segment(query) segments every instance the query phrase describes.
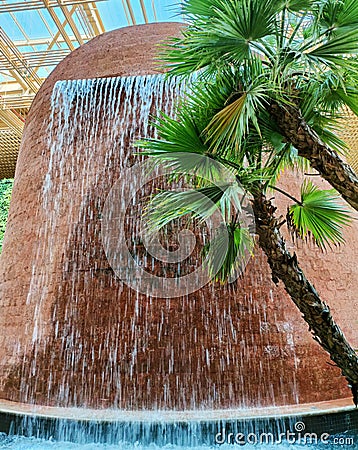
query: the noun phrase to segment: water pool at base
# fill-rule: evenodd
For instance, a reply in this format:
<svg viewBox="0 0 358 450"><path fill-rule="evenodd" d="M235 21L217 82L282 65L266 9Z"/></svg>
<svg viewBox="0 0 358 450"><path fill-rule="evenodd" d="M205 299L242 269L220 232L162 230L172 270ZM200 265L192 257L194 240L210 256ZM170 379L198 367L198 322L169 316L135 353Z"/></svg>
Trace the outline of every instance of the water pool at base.
<svg viewBox="0 0 358 450"><path fill-rule="evenodd" d="M9 402L3 404L2 415L0 407L0 450L115 450L234 450L238 448L272 450L335 449L345 449L349 450L358 448L358 409L351 404L351 399L342 399L337 401L300 405L294 405L246 410L142 411L95 410L76 408L33 407Z"/></svg>
<svg viewBox="0 0 358 450"><path fill-rule="evenodd" d="M328 439L323 442L312 440L308 437L306 442L302 439L300 442L292 443L285 441L273 443L260 443L259 440L256 444L252 443L247 443L244 445L232 444L187 446L189 447L168 444L163 447L154 443L145 445L138 443L130 443L118 442L117 444L93 443L78 443L58 441L50 439L47 440L20 436L9 436L0 432L0 450L66 450L209 450L214 449L229 450L233 450L241 448L248 449L253 449L260 448L266 450L301 450L309 448L314 448L320 450L328 450L341 449L352 450L358 446L358 432L353 434L351 432L346 434L331 435Z"/></svg>

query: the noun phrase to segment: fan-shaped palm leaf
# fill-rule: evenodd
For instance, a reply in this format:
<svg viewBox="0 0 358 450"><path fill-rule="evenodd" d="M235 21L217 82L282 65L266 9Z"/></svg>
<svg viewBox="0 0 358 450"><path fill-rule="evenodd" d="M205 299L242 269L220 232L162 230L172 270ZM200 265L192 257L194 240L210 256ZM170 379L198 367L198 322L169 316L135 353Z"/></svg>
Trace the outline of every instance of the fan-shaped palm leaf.
<svg viewBox="0 0 358 450"><path fill-rule="evenodd" d="M276 185L279 179L281 174L287 169L292 170L297 170L303 172L310 168L309 162L305 159L298 156L297 150L290 144L286 144L281 147L281 149L277 150L271 152L269 160L265 163L265 173L268 180L266 185L271 187Z"/></svg>
<svg viewBox="0 0 358 450"><path fill-rule="evenodd" d="M155 195L151 200L144 215L145 227L149 234L157 231L169 224L172 221L189 215L191 219L197 219L203 222L217 211L220 211L223 221L227 220L231 215L241 210L241 202L244 192L236 182L233 183L224 183L183 191L165 191Z"/></svg>
<svg viewBox="0 0 358 450"><path fill-rule="evenodd" d="M338 194L333 190L320 190L310 181L305 181L302 186L301 191L301 202L293 205L289 208L288 216L290 228L295 234L301 238L307 238L312 237L319 247L325 249L326 245L343 243L342 226L349 224L351 220L350 212L340 204Z"/></svg>
<svg viewBox="0 0 358 450"><path fill-rule="evenodd" d="M207 138L206 143L209 144L210 149L213 153L217 153L220 147L225 149L228 146L232 148L237 152L243 140L249 131L250 124L253 124L258 134L261 134L257 118L259 111L264 109L269 97L268 92L268 83L263 79L257 79L251 86L236 99L232 101L220 111L216 113L206 128L205 131Z"/></svg>
<svg viewBox="0 0 358 450"><path fill-rule="evenodd" d="M336 94L342 101L346 106L348 106L354 114L358 115L358 87L356 86L346 86L343 88L339 88L336 90Z"/></svg>
<svg viewBox="0 0 358 450"><path fill-rule="evenodd" d="M181 114L180 118L181 120L174 119L164 114L160 118L158 117L155 126L158 133L158 139L149 139L138 142L137 145L143 149L142 154L153 156L159 156L163 153L184 152L203 154L207 152L208 148L200 137L200 130L198 131L195 121L191 115L186 113L187 114Z"/></svg>
<svg viewBox="0 0 358 450"><path fill-rule="evenodd" d="M213 10L221 7L223 2L220 0L208 0L204 2L201 0L183 0L181 5L182 13L191 16L200 16L209 17L213 14Z"/></svg>
<svg viewBox="0 0 358 450"><path fill-rule="evenodd" d="M320 23L328 29L336 29L340 27L352 26L353 24L358 23L358 6L356 0L343 0L339 1L335 0L326 0L326 1L318 3L318 11Z"/></svg>
<svg viewBox="0 0 358 450"><path fill-rule="evenodd" d="M358 28L351 29L350 27L345 30L341 30L339 34L333 36L318 45L316 39L312 43L312 48L305 48L304 52L307 57L317 63L322 63L329 67L336 66L348 67L352 64L356 64L356 61L350 61L346 56L358 54L358 47L357 43L358 39Z"/></svg>
<svg viewBox="0 0 358 450"><path fill-rule="evenodd" d="M314 5L315 1L316 0L287 0L289 1L282 2L289 11L296 12L305 11L309 9Z"/></svg>
<svg viewBox="0 0 358 450"><path fill-rule="evenodd" d="M344 0L342 3L342 7L340 11L339 12L336 22L340 26L351 26L354 24L358 24L358 5L356 0Z"/></svg>
<svg viewBox="0 0 358 450"><path fill-rule="evenodd" d="M343 129L343 124L337 120L336 122L326 123L325 125L324 120L319 123L312 123L312 129L314 129L320 137L322 141L329 145L331 149L335 151L339 154L346 154L349 148L345 142L338 135L339 131Z"/></svg>
<svg viewBox="0 0 358 450"><path fill-rule="evenodd" d="M213 238L203 249L204 262L208 269L210 276L216 281L224 282L229 281L233 281L243 272L247 258L253 254L254 241L248 229L236 223L231 223L227 224L223 224L216 232Z"/></svg>
<svg viewBox="0 0 358 450"><path fill-rule="evenodd" d="M183 33L183 38L169 40L167 51L163 54L163 58L167 62L173 73L183 74L213 65L213 62L239 63L255 54L258 49L265 50L261 45L260 39L273 34L277 11L282 10L282 4L273 0L268 0L264 2L260 0L233 0L229 2L225 0L210 0L204 1L188 0L184 2L183 11L189 26Z"/></svg>

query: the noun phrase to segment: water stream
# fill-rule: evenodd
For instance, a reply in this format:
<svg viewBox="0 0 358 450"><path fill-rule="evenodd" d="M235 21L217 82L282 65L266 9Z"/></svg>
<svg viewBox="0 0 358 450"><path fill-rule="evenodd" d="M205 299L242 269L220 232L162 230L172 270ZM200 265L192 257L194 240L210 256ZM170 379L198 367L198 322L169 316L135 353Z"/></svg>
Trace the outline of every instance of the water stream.
<svg viewBox="0 0 358 450"><path fill-rule="evenodd" d="M188 295L167 299L144 295L127 286L116 277L104 253L101 237L104 204L112 186L126 170L141 159L135 152L134 142L139 138L155 135L150 121L160 110L172 116L174 99L183 96L184 87L174 79L168 81L161 75L135 77L66 81L56 83L52 97L52 113L48 131L47 171L40 196L42 221L36 253L33 258L31 282L27 300L28 309L33 311L33 321L26 332L32 337L26 349L22 349L24 358L19 375L22 402L67 406L112 407L130 409L186 409L275 405L277 395L280 403L297 403L299 394L295 377L296 355L292 326L275 304L274 294L269 288L269 274L259 253L250 264L244 278L227 286L210 284ZM161 180L138 187L125 218L124 230L129 246L139 260L139 266L160 276L169 277L196 270L200 260L198 250L183 262L163 264L146 252L136 233L136 227L147 195L164 185ZM128 206L119 198L117 208L122 209ZM124 179L121 186L127 186L130 182Z"/></svg>
<svg viewBox="0 0 358 450"><path fill-rule="evenodd" d="M11 375L11 387L17 384L21 402L33 404L136 410L163 410L234 408L299 403L299 389L296 378L298 362L293 327L270 287L270 275L263 257L258 254L250 263L243 278L230 285L208 285L190 294L175 298L156 298L136 292L116 277L106 257L102 243L101 232L103 208L111 188L123 172L141 159L136 153L134 142L139 138L156 135L150 121L160 111L173 116L174 99L184 95L184 87L174 79L167 81L160 75L137 77L97 79L57 82L52 95L52 112L48 132L47 170L39 197L41 225L35 254L31 256L32 276L26 307L34 313L26 331L29 338L26 347L16 350L24 356L21 364ZM195 271L199 260L197 250L185 262L161 264L145 252L134 231L146 195L165 185L158 181L133 192L133 200L125 227L130 248L142 258L141 266L159 276L176 276L187 271ZM0 447L12 449L51 448L56 444L33 440L22 445L22 438L3 438ZM108 443L100 447L85 443L83 448L122 448ZM60 448L79 448L68 443Z"/></svg>

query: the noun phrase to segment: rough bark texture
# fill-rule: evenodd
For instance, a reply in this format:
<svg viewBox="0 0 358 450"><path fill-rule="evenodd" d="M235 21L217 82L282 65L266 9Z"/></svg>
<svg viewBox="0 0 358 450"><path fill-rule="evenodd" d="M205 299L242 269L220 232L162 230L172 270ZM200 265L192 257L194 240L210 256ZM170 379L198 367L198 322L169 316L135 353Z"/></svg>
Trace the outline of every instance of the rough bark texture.
<svg viewBox="0 0 358 450"><path fill-rule="evenodd" d="M295 146L298 152L299 156L306 158L310 162L311 166L319 172L323 178L331 184L354 209L358 211L358 178L353 169L340 158L339 155L322 142L318 135L314 132L301 116L298 108L294 106L284 108L277 104L271 104L271 113L274 117L284 137Z"/></svg>
<svg viewBox="0 0 358 450"><path fill-rule="evenodd" d="M284 239L281 235L279 222L274 213L276 209L263 194L259 193L254 196L253 206L260 246L266 255L272 271L273 280L276 284L280 279L284 284L286 290L302 314L309 327L314 339L329 353L331 358L340 369L351 387L355 405L357 406L358 372L358 357L354 350L347 341L343 333L332 317L329 306L321 300L315 288L306 278L298 263L296 254L291 255L287 250Z"/></svg>

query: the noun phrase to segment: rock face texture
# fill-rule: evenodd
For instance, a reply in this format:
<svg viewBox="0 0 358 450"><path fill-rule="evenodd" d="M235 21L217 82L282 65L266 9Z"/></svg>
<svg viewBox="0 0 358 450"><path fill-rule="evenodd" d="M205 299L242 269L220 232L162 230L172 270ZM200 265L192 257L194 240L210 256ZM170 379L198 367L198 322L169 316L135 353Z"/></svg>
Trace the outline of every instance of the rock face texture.
<svg viewBox="0 0 358 450"><path fill-rule="evenodd" d="M108 119L106 130L96 130L95 143L85 158L80 152L85 138L86 120L74 134L70 166L51 180L50 192L57 192L56 203L53 199L44 207L44 189L51 159L48 135L51 118L51 95L56 81L154 74L159 70L155 60L158 43L167 37L180 34L180 24L164 23L125 28L102 35L75 51L62 62L45 82L33 103L23 136L3 252L0 261L0 398L24 402L64 406L113 407L132 409L157 409L227 408L304 403L348 397L350 393L338 369L329 364L329 357L313 340L303 320L281 285L273 285L265 256L259 250L248 264L244 277L229 286L209 285L187 296L170 299L152 298L135 292L117 278L108 262L100 240L102 210L109 191L125 166L133 163L131 141L143 134L143 125L139 124L131 136L118 131L115 142L128 147L128 158L123 163L118 156L108 157L107 135L113 131L118 117ZM297 253L307 276L330 306L336 319L352 344L358 347L358 319L356 271L358 250L356 222L346 233L347 244L323 254L312 246L298 245ZM121 118L135 121L134 105L128 109L118 108ZM293 174L286 174L281 184L299 187L299 178ZM284 214L286 206L284 198L277 196L275 201Z"/></svg>

